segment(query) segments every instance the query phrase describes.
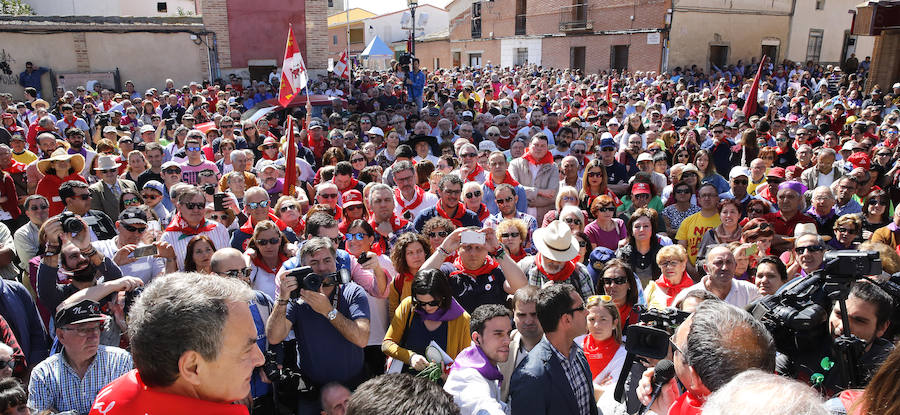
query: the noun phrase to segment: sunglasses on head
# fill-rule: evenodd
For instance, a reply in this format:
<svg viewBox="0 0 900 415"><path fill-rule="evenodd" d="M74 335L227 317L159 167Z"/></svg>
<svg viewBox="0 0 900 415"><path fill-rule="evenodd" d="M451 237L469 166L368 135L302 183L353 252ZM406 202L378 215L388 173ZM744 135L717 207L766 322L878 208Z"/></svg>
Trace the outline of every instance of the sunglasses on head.
<svg viewBox="0 0 900 415"><path fill-rule="evenodd" d="M271 245L269 244L274 245L280 244L281 240L281 238L272 238L268 239L257 239L256 242L257 245L262 246Z"/></svg>
<svg viewBox="0 0 900 415"><path fill-rule="evenodd" d="M268 207L269 203L269 200L262 200L264 201L256 202L247 202L247 206L251 209L262 208Z"/></svg>

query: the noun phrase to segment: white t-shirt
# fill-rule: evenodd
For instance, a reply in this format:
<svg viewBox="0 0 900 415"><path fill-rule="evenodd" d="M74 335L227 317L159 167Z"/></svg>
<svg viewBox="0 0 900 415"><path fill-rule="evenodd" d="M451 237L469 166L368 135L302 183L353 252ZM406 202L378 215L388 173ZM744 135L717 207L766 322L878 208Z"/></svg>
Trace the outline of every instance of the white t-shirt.
<svg viewBox="0 0 900 415"><path fill-rule="evenodd" d="M134 262L128 264L120 265L119 266L123 276L130 276L140 278L145 284L150 282L153 278L164 273L166 269L165 259L154 256L140 257ZM111 239L92 242L92 245L103 255L111 260L119 249L116 244L118 237Z"/></svg>
<svg viewBox="0 0 900 415"><path fill-rule="evenodd" d="M732 286L727 296L723 300L727 303L743 309L748 304L761 297L754 285L747 281L732 279ZM681 291L673 301L673 304L678 302L685 298L688 293L697 290L706 290L705 285L708 280L709 276L704 276L701 281Z"/></svg>

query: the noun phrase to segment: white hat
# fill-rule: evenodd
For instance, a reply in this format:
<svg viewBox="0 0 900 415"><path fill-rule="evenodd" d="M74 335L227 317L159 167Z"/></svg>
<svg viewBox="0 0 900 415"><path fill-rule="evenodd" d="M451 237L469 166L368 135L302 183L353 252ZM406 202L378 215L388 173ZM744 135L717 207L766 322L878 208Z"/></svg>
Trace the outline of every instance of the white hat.
<svg viewBox="0 0 900 415"><path fill-rule="evenodd" d="M481 142L480 142L478 146L479 153L481 151L492 151L490 152L498 151L498 149L495 143L491 141L485 140Z"/></svg>
<svg viewBox="0 0 900 415"><path fill-rule="evenodd" d="M155 128L151 125L145 125L140 128L140 133L142 134L146 132L155 132Z"/></svg>
<svg viewBox="0 0 900 415"><path fill-rule="evenodd" d="M737 177L742 176L749 178L751 177L750 171L746 168L741 166L736 166L731 169L729 176L730 179L733 179Z"/></svg>
<svg viewBox="0 0 900 415"><path fill-rule="evenodd" d="M643 152L638 156L637 161L639 163L645 161L653 161L653 157L648 153L647 152Z"/></svg>
<svg viewBox="0 0 900 415"><path fill-rule="evenodd" d="M382 129L378 127L373 126L366 132L369 134L377 135L383 137L384 137L384 133Z"/></svg>
<svg viewBox="0 0 900 415"><path fill-rule="evenodd" d="M97 165L95 166L95 170L98 171L117 169L122 165L116 162L114 156L103 155L97 157Z"/></svg>
<svg viewBox="0 0 900 415"><path fill-rule="evenodd" d="M841 151L853 151L858 145L858 143L854 140L850 140L846 142L845 142L841 149Z"/></svg>
<svg viewBox="0 0 900 415"><path fill-rule="evenodd" d="M578 240L572 233L571 228L564 222L559 220L555 220L547 226L539 228L533 232L533 242L539 253L543 256L553 261L564 262L572 260L578 255L580 248Z"/></svg>
<svg viewBox="0 0 900 415"><path fill-rule="evenodd" d="M893 84L892 89L896 89L900 88L900 82L896 82L898 83Z"/></svg>
<svg viewBox="0 0 900 415"><path fill-rule="evenodd" d="M619 121L614 117L610 119L609 119L606 124L607 126L615 124L616 125L620 125Z"/></svg>

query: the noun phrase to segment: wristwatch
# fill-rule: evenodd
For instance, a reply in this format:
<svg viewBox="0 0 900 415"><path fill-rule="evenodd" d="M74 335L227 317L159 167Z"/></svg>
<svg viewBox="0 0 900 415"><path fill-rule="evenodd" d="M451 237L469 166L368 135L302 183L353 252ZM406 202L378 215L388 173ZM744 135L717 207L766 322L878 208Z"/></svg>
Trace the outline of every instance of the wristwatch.
<svg viewBox="0 0 900 415"><path fill-rule="evenodd" d="M328 312L326 316L329 321L330 321L334 320L337 316L338 312L335 307L329 312Z"/></svg>

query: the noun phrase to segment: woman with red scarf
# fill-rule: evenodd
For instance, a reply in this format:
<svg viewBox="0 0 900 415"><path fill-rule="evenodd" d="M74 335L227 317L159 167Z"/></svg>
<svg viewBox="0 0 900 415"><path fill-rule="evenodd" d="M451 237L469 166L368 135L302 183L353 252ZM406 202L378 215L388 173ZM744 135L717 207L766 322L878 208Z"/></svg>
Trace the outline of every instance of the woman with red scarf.
<svg viewBox="0 0 900 415"><path fill-rule="evenodd" d="M662 275L655 280L649 282L644 290L644 296L648 306L660 309L671 307L675 296L684 289L695 284L686 271L687 259L687 251L680 245L676 244L662 247L656 255L656 260L662 271Z"/></svg>
<svg viewBox="0 0 900 415"><path fill-rule="evenodd" d="M496 237L500 240L511 259L517 263L521 260L529 255L525 250L526 241L530 240L526 224L520 220L516 219L505 219L496 226Z"/></svg>
<svg viewBox="0 0 900 415"><path fill-rule="evenodd" d="M615 385L624 362L627 353L622 342L622 331L618 309L608 295L596 295L588 298L585 302L588 335L583 338L582 346L591 371L592 377L596 385Z"/></svg>
<svg viewBox="0 0 900 415"><path fill-rule="evenodd" d="M36 193L45 197L49 202L49 216L55 216L62 212L65 206L59 195L59 189L64 182L72 180L81 181L87 183L86 179L79 174L83 170L85 162L84 157L79 154L68 154L64 148L59 148L52 153L51 157L38 161L37 168L45 176L38 182Z"/></svg>
<svg viewBox="0 0 900 415"><path fill-rule="evenodd" d="M288 240L273 221L265 220L256 224L247 248L252 262L249 277L251 285L254 289L261 291L273 298L277 298L275 276L282 263L288 260L293 255L288 249Z"/></svg>
<svg viewBox="0 0 900 415"><path fill-rule="evenodd" d="M396 272L397 276L390 285L389 302L389 315L393 316L400 302L411 295L411 285L415 275L432 253L429 242L423 234L408 232L399 236L391 250L391 261Z"/></svg>
<svg viewBox="0 0 900 415"><path fill-rule="evenodd" d="M244 194L244 212L248 218L232 235L230 241L230 247L243 251L246 249L250 239L254 232L255 227L261 222L267 220L273 222L282 234L287 238L289 242L298 242L299 239L294 231L290 228L276 215L275 211L271 206L271 201L267 192L262 188L257 185L246 190ZM235 203L230 203L232 209L237 210ZM225 207L229 207L228 201Z"/></svg>
<svg viewBox="0 0 900 415"><path fill-rule="evenodd" d="M620 316L620 327L623 331L628 325L635 324L639 321L639 314L633 310L634 305L638 303L638 289L635 276L629 265L623 261L618 259L614 259L607 262L601 273L602 277L597 284L597 292L603 293L611 297L611 301L616 307Z"/></svg>
<svg viewBox="0 0 900 415"><path fill-rule="evenodd" d="M608 181L606 170L602 163L602 159L593 159L585 165L582 181L582 189L579 195L579 207L584 211L588 211L590 220L597 219L591 209L592 203L598 196L605 195L609 196L613 201L615 207L619 207L622 203L616 195L607 187Z"/></svg>

